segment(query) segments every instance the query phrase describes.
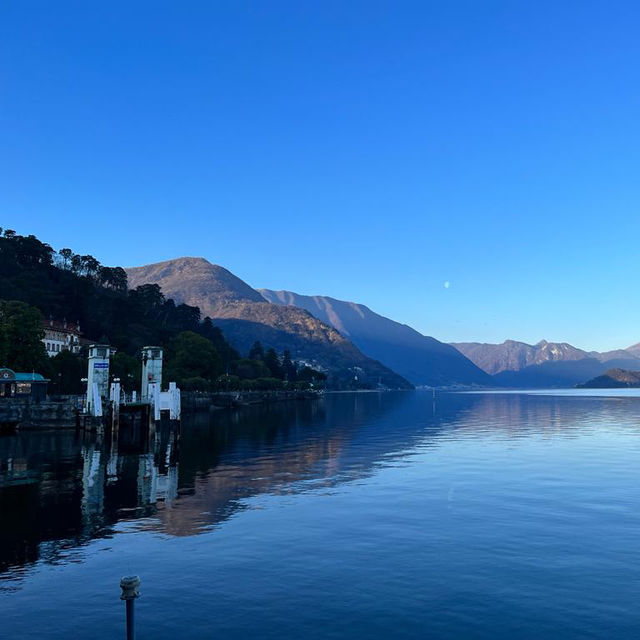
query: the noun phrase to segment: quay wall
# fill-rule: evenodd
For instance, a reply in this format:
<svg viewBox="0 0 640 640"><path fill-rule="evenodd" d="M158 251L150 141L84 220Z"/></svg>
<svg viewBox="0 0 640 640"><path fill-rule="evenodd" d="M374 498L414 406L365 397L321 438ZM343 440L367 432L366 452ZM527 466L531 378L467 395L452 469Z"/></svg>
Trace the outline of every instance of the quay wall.
<svg viewBox="0 0 640 640"><path fill-rule="evenodd" d="M0 402L0 424L17 424L22 428L51 426L56 427L76 427L78 410L82 405L82 396L52 396L43 401L35 402L28 399L18 399L14 398L4 399Z"/></svg>
<svg viewBox="0 0 640 640"><path fill-rule="evenodd" d="M309 391L283 390L271 390L269 391L246 391L224 392L182 392L182 411L192 411L227 408L236 408L244 406L305 399L311 399L320 397L319 392Z"/></svg>
<svg viewBox="0 0 640 640"><path fill-rule="evenodd" d="M78 414L83 404L83 396L50 396L45 400L37 402L27 399L3 399L0 403L0 425L17 425L20 429L53 427L56 428L70 428L79 426ZM320 397L320 393L312 391L280 390L265 391L205 392L182 392L181 397L182 412L205 411L213 409L239 408L246 406L315 398ZM100 418L92 419L92 428L96 426L93 422L102 422ZM83 426L87 426L85 417Z"/></svg>

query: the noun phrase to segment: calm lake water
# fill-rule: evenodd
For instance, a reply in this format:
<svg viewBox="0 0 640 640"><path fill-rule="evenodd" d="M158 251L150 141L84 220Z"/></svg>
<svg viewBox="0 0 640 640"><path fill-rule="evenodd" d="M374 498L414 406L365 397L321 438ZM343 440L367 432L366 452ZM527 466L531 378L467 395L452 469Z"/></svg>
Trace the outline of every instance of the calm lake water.
<svg viewBox="0 0 640 640"><path fill-rule="evenodd" d="M179 441L164 427L147 448L121 432L119 442L53 432L0 436L0 619L3 638L115 639L124 636L124 605L119 599L119 578L132 572L142 576L141 597L136 604L139 639L392 638L637 638L640 631L640 397L632 393L438 394L409 392L380 394L337 394L318 400L185 419Z"/></svg>

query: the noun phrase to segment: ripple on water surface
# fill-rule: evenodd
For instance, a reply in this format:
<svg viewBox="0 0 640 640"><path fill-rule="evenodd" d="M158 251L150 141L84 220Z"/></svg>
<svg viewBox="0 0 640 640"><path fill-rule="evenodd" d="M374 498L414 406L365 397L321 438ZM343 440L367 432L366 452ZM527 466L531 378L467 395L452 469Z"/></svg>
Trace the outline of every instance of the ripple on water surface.
<svg viewBox="0 0 640 640"><path fill-rule="evenodd" d="M335 394L320 400L186 419L179 439L165 427L149 442L78 437L73 433L32 433L0 438L0 612L6 637L111 639L121 634L124 614L118 587L120 575L139 572L143 580L137 615L140 637L169 638L357 638L635 638L640 630L638 541L640 532L638 465L640 446L640 398L633 394L570 392L464 394L405 393Z"/></svg>

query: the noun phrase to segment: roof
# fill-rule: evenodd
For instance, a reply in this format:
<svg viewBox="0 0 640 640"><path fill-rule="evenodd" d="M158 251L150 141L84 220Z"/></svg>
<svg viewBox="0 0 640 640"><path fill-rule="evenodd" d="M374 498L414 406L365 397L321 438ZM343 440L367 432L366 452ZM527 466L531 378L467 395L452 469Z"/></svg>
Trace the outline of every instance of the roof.
<svg viewBox="0 0 640 640"><path fill-rule="evenodd" d="M47 320L43 319L42 327L46 330L78 335L83 335L79 328L79 323L64 320L60 321L56 319L50 318Z"/></svg>
<svg viewBox="0 0 640 640"><path fill-rule="evenodd" d="M20 382L49 382L49 380L44 378L41 374L37 373L27 373L15 372L15 381Z"/></svg>

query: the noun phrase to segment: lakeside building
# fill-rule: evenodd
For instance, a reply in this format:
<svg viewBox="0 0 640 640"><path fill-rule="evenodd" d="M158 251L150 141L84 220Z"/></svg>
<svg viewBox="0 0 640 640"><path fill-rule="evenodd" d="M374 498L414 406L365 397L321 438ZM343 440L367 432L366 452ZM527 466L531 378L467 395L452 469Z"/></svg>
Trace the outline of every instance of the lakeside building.
<svg viewBox="0 0 640 640"><path fill-rule="evenodd" d="M68 323L65 318L63 321L54 320L51 316L48 320L43 322L43 327L45 334L43 340L48 356L53 357L62 351L68 350L72 353L79 354L83 340L79 322L73 323Z"/></svg>
<svg viewBox="0 0 640 640"><path fill-rule="evenodd" d="M8 368L0 368L0 399L8 398L27 399L39 402L45 400L47 395L47 387L49 380L44 378L41 374L35 373L27 373L15 372Z"/></svg>

